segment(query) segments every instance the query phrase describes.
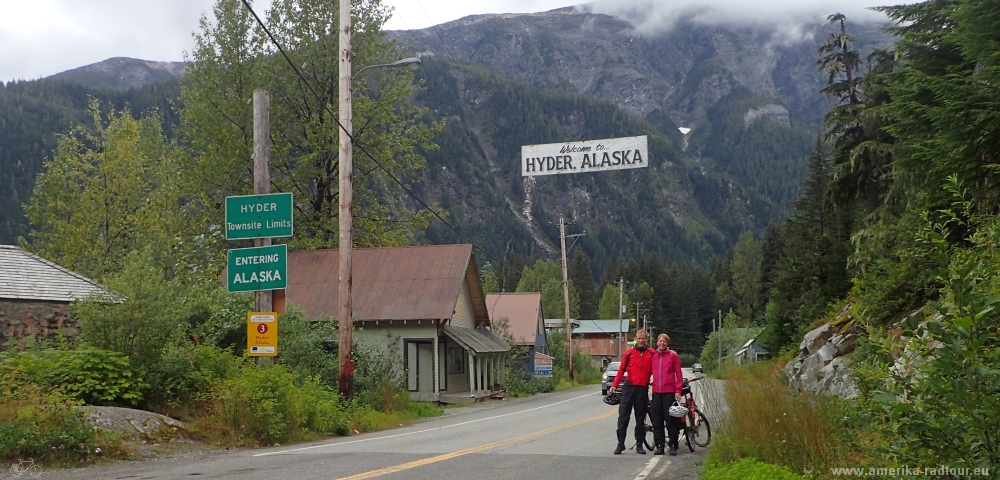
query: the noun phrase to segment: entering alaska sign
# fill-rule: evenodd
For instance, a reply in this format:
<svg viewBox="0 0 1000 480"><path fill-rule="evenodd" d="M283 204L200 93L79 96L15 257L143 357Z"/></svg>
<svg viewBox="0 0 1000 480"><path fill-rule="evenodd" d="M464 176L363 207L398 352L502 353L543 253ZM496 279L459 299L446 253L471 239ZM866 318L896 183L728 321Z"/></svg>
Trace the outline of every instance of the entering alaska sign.
<svg viewBox="0 0 1000 480"><path fill-rule="evenodd" d="M641 168L647 167L649 163L647 136L640 136L548 144L522 146L521 163L522 176L535 176Z"/></svg>

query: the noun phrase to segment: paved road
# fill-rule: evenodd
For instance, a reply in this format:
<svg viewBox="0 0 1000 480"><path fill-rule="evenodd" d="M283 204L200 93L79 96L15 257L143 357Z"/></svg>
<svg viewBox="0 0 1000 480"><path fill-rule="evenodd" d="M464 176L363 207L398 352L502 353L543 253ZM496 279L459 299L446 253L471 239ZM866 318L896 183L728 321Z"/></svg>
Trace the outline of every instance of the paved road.
<svg viewBox="0 0 1000 480"><path fill-rule="evenodd" d="M46 472L45 478L74 479L154 479L207 478L253 480L276 479L470 479L585 479L632 480L638 478L697 479L697 470L705 456L705 450L698 448L693 454L684 448L677 457L640 455L631 450L621 455L613 455L617 407L609 407L601 401L599 385L512 402L497 402L494 408L471 408L467 411L395 430L276 448L222 452L185 458L139 462L84 469Z"/></svg>

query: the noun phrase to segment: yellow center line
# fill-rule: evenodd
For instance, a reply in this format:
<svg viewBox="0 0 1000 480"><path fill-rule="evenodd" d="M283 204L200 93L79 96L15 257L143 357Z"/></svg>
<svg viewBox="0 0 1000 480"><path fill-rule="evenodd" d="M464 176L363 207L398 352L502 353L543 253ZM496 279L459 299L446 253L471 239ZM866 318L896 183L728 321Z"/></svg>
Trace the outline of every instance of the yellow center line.
<svg viewBox="0 0 1000 480"><path fill-rule="evenodd" d="M617 409L571 423L541 430L527 434L457 451L385 468L362 473L347 477L343 477L338 480L360 480L372 478L450 459L469 454L480 452L512 443L518 442L545 435L593 421L608 417L617 413Z"/></svg>

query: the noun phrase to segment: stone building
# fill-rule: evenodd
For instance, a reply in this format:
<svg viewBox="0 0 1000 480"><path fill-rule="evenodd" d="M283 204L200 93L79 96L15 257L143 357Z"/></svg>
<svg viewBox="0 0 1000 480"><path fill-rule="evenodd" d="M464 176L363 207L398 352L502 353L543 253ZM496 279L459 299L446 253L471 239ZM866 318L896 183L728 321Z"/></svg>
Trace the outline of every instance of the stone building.
<svg viewBox="0 0 1000 480"><path fill-rule="evenodd" d="M28 252L16 246L0 245L0 348L4 348L13 340L22 346L30 339L56 338L60 331L66 338L72 338L79 332L70 312L71 302L83 299L95 292L102 291L102 287L85 277Z"/></svg>

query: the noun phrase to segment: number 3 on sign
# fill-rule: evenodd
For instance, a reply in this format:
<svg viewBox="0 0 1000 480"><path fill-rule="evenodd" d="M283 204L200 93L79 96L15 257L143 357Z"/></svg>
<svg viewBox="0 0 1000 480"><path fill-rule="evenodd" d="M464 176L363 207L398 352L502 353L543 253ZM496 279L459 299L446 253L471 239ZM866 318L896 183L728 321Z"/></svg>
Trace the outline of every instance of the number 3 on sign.
<svg viewBox="0 0 1000 480"><path fill-rule="evenodd" d="M247 352L249 356L257 357L262 356L276 356L278 345L278 320L276 312L249 312L247 318Z"/></svg>

